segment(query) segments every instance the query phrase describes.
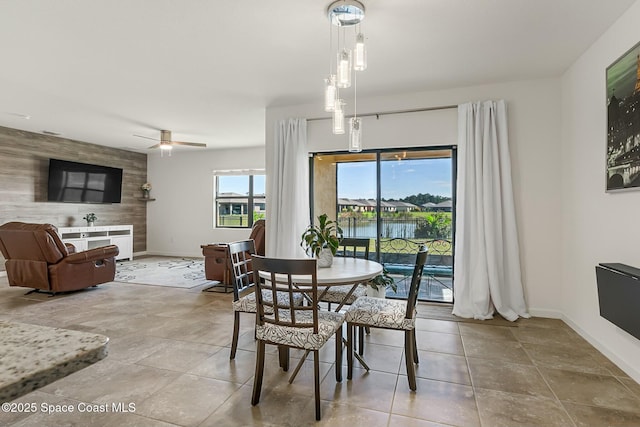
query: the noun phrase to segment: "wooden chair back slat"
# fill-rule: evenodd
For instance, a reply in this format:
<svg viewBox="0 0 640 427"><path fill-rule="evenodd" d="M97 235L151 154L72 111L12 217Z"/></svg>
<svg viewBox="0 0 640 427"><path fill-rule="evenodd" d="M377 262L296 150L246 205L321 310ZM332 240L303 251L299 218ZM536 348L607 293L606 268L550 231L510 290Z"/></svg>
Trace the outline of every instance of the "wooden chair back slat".
<svg viewBox="0 0 640 427"><path fill-rule="evenodd" d="M254 240L244 240L231 243L228 246L228 250L232 275L234 298L236 302L245 291L254 286L253 275L253 268L251 262L251 257L255 252Z"/></svg>
<svg viewBox="0 0 640 427"><path fill-rule="evenodd" d="M358 253L363 253L362 259L369 259L369 254L370 238L343 238L340 243L339 247L339 251L337 253L338 256L358 258Z"/></svg>
<svg viewBox="0 0 640 427"><path fill-rule="evenodd" d="M257 322L259 326L266 323L297 328L313 328L314 333L318 333L318 303L316 259L288 259L270 258L254 255L252 259L254 282L258 284L256 288L257 314ZM312 322L300 318L299 314L307 311L312 311ZM300 294L303 299L310 301L310 305L299 305L293 304ZM283 304L278 303L278 292L282 295L286 295L287 302ZM271 293L273 301L267 301L262 294L263 290ZM265 314L270 312L264 309L269 306L273 311L273 315ZM261 280L260 272L268 278L267 280ZM304 278L307 283L299 282Z"/></svg>
<svg viewBox="0 0 640 427"><path fill-rule="evenodd" d="M417 302L417 298L422 277L424 266L426 264L428 249L426 245L421 245L416 256L416 261L412 277L409 293L407 300L407 307L406 318L408 319L413 318L415 311L415 307Z"/></svg>

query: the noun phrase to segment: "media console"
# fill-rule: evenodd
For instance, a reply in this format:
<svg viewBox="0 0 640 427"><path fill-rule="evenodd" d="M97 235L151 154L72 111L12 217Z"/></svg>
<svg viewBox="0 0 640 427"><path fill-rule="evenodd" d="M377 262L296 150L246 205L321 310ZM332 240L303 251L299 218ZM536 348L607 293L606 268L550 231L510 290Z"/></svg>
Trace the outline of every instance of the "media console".
<svg viewBox="0 0 640 427"><path fill-rule="evenodd" d="M76 247L77 251L82 251L108 245L117 245L119 249L119 254L116 258L117 260L126 259L133 260L133 225L113 225L111 226L73 227L65 227L57 228L63 242L72 244Z"/></svg>

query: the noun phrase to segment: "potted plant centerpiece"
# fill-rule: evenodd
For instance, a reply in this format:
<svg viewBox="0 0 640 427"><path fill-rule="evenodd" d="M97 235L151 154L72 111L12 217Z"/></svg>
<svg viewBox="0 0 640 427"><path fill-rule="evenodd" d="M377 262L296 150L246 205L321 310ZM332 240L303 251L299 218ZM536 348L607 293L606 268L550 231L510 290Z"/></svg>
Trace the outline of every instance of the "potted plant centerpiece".
<svg viewBox="0 0 640 427"><path fill-rule="evenodd" d="M395 292L397 292L397 285L395 282L394 278L390 276L388 271L383 267L382 273L370 280L367 284L368 285L366 291L367 295L372 297L385 298L386 296L386 289L391 288Z"/></svg>
<svg viewBox="0 0 640 427"><path fill-rule="evenodd" d="M88 213L82 218L87 221L87 226L91 227L94 226L95 221L97 221L97 217L95 213Z"/></svg>
<svg viewBox="0 0 640 427"><path fill-rule="evenodd" d="M335 221L329 220L327 214L318 215L319 225L310 224L301 237L301 245L309 255L313 254L318 260L317 267L331 267L333 259L343 235L343 231Z"/></svg>

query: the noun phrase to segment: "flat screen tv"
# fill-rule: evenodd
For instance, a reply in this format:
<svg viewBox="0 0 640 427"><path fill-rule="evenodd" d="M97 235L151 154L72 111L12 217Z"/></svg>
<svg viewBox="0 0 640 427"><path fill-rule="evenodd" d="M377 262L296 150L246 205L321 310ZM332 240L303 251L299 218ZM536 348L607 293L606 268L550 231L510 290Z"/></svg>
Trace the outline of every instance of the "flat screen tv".
<svg viewBox="0 0 640 427"><path fill-rule="evenodd" d="M55 202L84 203L121 203L122 178L123 169L54 159L50 159L49 164L48 187L48 201Z"/></svg>

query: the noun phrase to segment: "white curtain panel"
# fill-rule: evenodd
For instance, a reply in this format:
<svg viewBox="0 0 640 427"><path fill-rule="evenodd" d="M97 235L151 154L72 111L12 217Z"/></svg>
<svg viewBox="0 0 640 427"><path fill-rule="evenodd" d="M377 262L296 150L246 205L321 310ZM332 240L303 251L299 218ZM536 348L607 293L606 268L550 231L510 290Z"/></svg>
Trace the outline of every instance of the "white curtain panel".
<svg viewBox="0 0 640 427"><path fill-rule="evenodd" d="M267 169L270 173L267 178L269 190L266 234L266 255L270 257L289 258L303 258L307 257L300 245L301 236L309 222L309 166L307 136L307 119L291 118L277 121L275 125L274 151L271 162Z"/></svg>
<svg viewBox="0 0 640 427"><path fill-rule="evenodd" d="M506 106L504 100L461 104L458 108L458 163L456 216L454 300L453 314L464 318L491 319L496 309L506 320L514 321L520 317L529 317L524 299L519 256L519 247L516 223L508 142Z"/></svg>

